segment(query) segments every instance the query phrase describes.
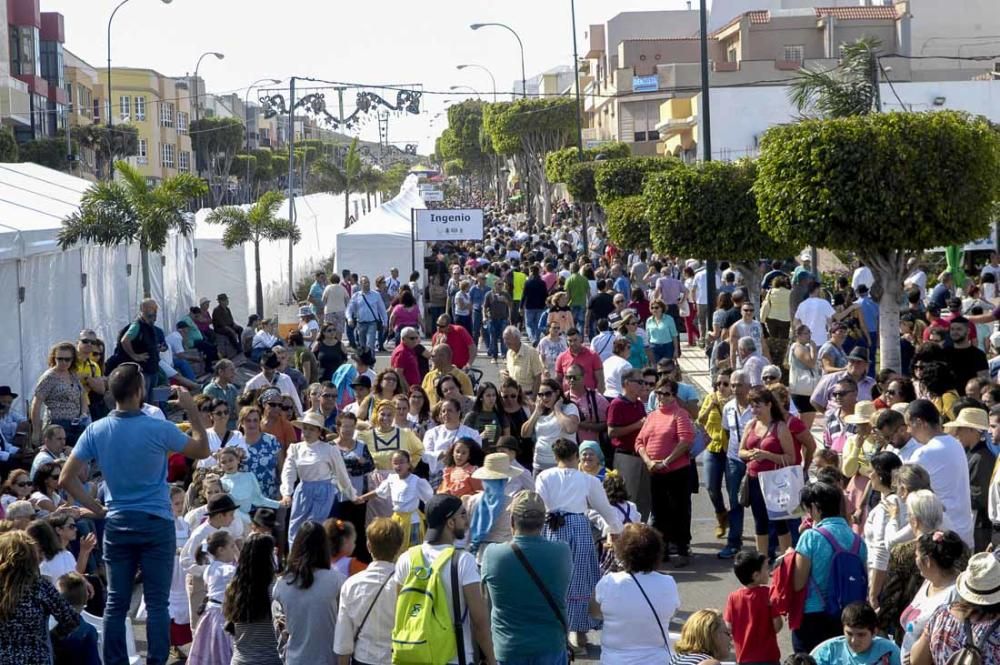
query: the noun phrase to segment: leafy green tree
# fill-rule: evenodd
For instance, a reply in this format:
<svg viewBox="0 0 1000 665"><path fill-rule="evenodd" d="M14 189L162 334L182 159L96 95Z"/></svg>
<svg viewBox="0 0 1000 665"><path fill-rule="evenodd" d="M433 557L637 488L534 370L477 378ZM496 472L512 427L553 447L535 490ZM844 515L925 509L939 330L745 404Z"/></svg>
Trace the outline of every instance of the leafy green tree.
<svg viewBox="0 0 1000 665"><path fill-rule="evenodd" d="M154 188L138 170L124 161L119 161L114 165L120 177L116 180L100 181L89 188L82 196L79 210L63 220L63 227L59 234L60 247L65 250L83 241L105 246L129 245L137 242L139 246L144 298L151 296L148 252L161 252L166 245L169 233L173 230L185 235L193 231L193 216L185 212L185 208L193 201L207 192L205 182L191 174L184 173L165 179Z"/></svg>
<svg viewBox="0 0 1000 665"><path fill-rule="evenodd" d="M563 148L572 140L576 130L576 107L574 101L561 98L544 98L540 99L522 99L511 102L484 105L483 125L495 151L501 155L520 155L525 161L527 178L535 192L539 195L542 219L548 220L550 216L553 190L553 184L546 176L544 165L545 156L549 153Z"/></svg>
<svg viewBox="0 0 1000 665"><path fill-rule="evenodd" d="M95 171L98 178L109 178L113 175L115 161L138 154L138 128L133 125L126 124L116 125L112 128L98 124L92 124L83 126L74 127L71 131L72 138L82 147L90 149L94 151L96 161Z"/></svg>
<svg viewBox="0 0 1000 665"><path fill-rule="evenodd" d="M401 188L406 178L409 174L409 165L405 162L396 162L383 172L382 172L378 186L382 196L383 200L389 200L398 195Z"/></svg>
<svg viewBox="0 0 1000 665"><path fill-rule="evenodd" d="M213 208L220 204L226 191L232 165L236 155L243 147L245 143L244 124L234 118L226 118L208 117L191 123L190 132L192 147L196 154L196 160L200 171L205 170L208 176L210 201Z"/></svg>
<svg viewBox="0 0 1000 665"><path fill-rule="evenodd" d="M546 176L552 183L566 183L568 176L568 168L577 163L595 161L599 156L604 160L625 158L631 156L631 149L627 143L611 142L597 147L584 149L582 160L578 159L578 150L575 145L548 153L545 158L545 168Z"/></svg>
<svg viewBox="0 0 1000 665"><path fill-rule="evenodd" d="M595 172L597 164L593 162L579 162L571 165L567 168L565 184L569 193L577 203L592 203L596 201Z"/></svg>
<svg viewBox="0 0 1000 665"><path fill-rule="evenodd" d="M854 42L844 44L840 65L832 70L803 68L798 77L791 84L789 91L790 100L800 112L825 117L843 117L869 114L877 111L879 91L874 83L876 70L879 66L876 55L881 42L873 37L864 37Z"/></svg>
<svg viewBox="0 0 1000 665"><path fill-rule="evenodd" d="M19 147L19 161L36 163L49 168L65 172L69 170L69 163L65 138L47 137L26 142ZM77 154L79 147L74 141L71 148L73 154Z"/></svg>
<svg viewBox="0 0 1000 665"><path fill-rule="evenodd" d="M644 190L644 184L648 174L669 170L683 162L671 157L628 157L599 161L594 176L597 200L604 208L616 199L642 194Z"/></svg>
<svg viewBox="0 0 1000 665"><path fill-rule="evenodd" d="M801 122L773 127L763 137L755 190L762 228L773 237L800 246L810 244L834 250L852 250L869 266L882 289L879 324L881 367L900 370L899 311L907 258L912 254L943 245L961 244L988 234L998 196L997 174L1000 170L1000 137L986 119L949 111L927 113L893 113Z"/></svg>
<svg viewBox="0 0 1000 665"><path fill-rule="evenodd" d="M258 316L264 317L263 294L261 277L260 242L290 239L293 244L301 241L301 233L298 227L287 219L277 218L277 212L284 200L284 196L278 192L271 191L263 194L257 202L248 209L235 206L225 206L213 210L205 220L210 224L220 224L226 227L222 238L223 244L228 250L251 242L254 250L256 312Z"/></svg>
<svg viewBox="0 0 1000 665"><path fill-rule="evenodd" d="M628 250L639 250L650 246L650 228L646 213L646 202L641 194L612 200L605 209L608 237L615 246Z"/></svg>
<svg viewBox="0 0 1000 665"><path fill-rule="evenodd" d="M12 130L8 126L0 127L0 162L5 163L18 162L18 146Z"/></svg>
<svg viewBox="0 0 1000 665"><path fill-rule="evenodd" d="M795 252L796 244L786 241L777 242L762 231L753 187L757 169L752 162L710 162L695 166L679 165L667 171L650 175L646 182L644 194L654 250L661 254L722 259L728 259L743 276L752 301L758 302L761 277L760 258L787 256Z"/></svg>
<svg viewBox="0 0 1000 665"><path fill-rule="evenodd" d="M312 164L312 173L317 179L319 188L323 191L327 191L337 194L343 194L345 205L345 229L350 223L350 194L358 191L359 180L362 170L362 163L358 147L359 142L356 137L352 142L341 164L337 164L332 157L325 156L318 159Z"/></svg>
<svg viewBox="0 0 1000 665"><path fill-rule="evenodd" d="M363 165L358 180L359 191L365 192L366 198L366 203L369 210L372 208L372 196L378 194L382 175L381 171L369 165Z"/></svg>

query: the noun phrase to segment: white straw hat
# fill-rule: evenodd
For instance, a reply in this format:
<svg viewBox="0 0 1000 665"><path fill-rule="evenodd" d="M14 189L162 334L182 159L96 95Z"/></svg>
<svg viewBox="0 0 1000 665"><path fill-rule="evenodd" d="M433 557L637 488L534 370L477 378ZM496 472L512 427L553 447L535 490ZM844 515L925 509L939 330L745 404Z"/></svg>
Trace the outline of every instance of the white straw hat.
<svg viewBox="0 0 1000 665"><path fill-rule="evenodd" d="M472 473L473 478L480 480L488 480L511 479L520 475L524 472L520 469L512 468L510 459L506 453L492 453L485 456L483 466Z"/></svg>

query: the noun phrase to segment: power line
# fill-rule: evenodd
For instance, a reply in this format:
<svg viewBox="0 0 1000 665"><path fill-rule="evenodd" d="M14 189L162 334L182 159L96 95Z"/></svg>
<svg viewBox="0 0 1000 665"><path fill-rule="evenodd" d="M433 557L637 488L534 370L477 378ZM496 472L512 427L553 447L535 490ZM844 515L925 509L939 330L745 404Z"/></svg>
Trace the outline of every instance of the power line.
<svg viewBox="0 0 1000 665"><path fill-rule="evenodd" d="M901 107L905 110L906 106L902 100L897 92L891 79L889 78L887 69L882 65L881 60L875 59L881 71L883 76L888 84L889 84L890 88Z"/></svg>

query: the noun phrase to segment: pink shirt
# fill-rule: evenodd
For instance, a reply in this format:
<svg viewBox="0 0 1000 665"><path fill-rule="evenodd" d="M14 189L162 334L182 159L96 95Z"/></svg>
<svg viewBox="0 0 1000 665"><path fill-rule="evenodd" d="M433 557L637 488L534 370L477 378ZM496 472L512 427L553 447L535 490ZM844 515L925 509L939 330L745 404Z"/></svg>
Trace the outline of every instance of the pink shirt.
<svg viewBox="0 0 1000 665"><path fill-rule="evenodd" d="M569 348L557 357L555 364L555 371L557 375L564 375L572 365L577 364L583 368L583 383L586 388L594 390L598 389L596 378L598 372L603 372L603 364L599 355L584 346L575 356ZM564 380L564 389L568 391L571 386Z"/></svg>
<svg viewBox="0 0 1000 665"><path fill-rule="evenodd" d="M554 272L546 272L541 274L541 278L545 284L548 291L552 292L553 286L558 282L558 274Z"/></svg>
<svg viewBox="0 0 1000 665"><path fill-rule="evenodd" d="M407 326L418 327L420 315L419 307L415 306L409 308L405 307L401 304L397 304L392 310L391 314L395 316L394 325L397 330Z"/></svg>
<svg viewBox="0 0 1000 665"><path fill-rule="evenodd" d="M567 395L580 412L581 422L607 422L607 415L609 403L605 397L596 391L589 392L579 396L567 390ZM580 428L577 433L578 439L582 441L599 441L598 432Z"/></svg>
<svg viewBox="0 0 1000 665"><path fill-rule="evenodd" d="M637 437L635 447L637 451L645 449L647 456L654 460L665 460L682 441L691 444L694 438L694 431L689 414L676 403L666 407L661 407L647 415L646 420ZM667 473L687 467L690 463L690 455L682 455L665 468L657 469L656 473Z"/></svg>

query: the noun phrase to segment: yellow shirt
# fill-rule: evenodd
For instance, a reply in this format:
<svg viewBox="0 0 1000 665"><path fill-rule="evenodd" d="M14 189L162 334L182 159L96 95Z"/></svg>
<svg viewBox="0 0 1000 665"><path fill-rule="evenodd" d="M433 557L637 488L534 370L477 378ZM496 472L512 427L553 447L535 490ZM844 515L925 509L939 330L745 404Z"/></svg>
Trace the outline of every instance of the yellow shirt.
<svg viewBox="0 0 1000 665"><path fill-rule="evenodd" d="M864 443L859 445L859 434L850 434L847 439L841 456L841 471L848 479L859 473L866 477L870 477L872 472L870 461L877 449L874 437L870 434L864 439Z"/></svg>
<svg viewBox="0 0 1000 665"><path fill-rule="evenodd" d="M760 319L763 321L769 318L780 321L788 322L791 320L790 301L791 290L783 288L773 288L768 291L768 294L762 305Z"/></svg>
<svg viewBox="0 0 1000 665"><path fill-rule="evenodd" d="M710 438L707 449L711 453L721 453L728 447L729 432L723 427L722 416L722 399L718 393L711 393L703 399L698 415L697 422L703 426Z"/></svg>
<svg viewBox="0 0 1000 665"><path fill-rule="evenodd" d="M412 467L416 465L419 461L424 449L420 438L411 430L394 426L390 432L376 432L372 429L366 430L359 430L356 434L357 440L363 442L367 447L372 456L376 466L380 470L392 470L391 460L393 453L399 450L405 450L410 454Z"/></svg>
<svg viewBox="0 0 1000 665"><path fill-rule="evenodd" d="M536 349L522 342L517 353L508 348L506 358L506 370L511 379L517 382L524 392L533 392L536 379L542 375L544 368L540 355Z"/></svg>
<svg viewBox="0 0 1000 665"><path fill-rule="evenodd" d="M514 271L512 277L513 286L512 293L512 297L513 301L518 302L522 301L524 287L527 279L527 275L519 271Z"/></svg>
<svg viewBox="0 0 1000 665"><path fill-rule="evenodd" d="M86 383L86 379L91 378L97 378L102 376L101 370L98 364L91 359L80 358L75 367L75 371L84 389L83 392L84 408L89 408L89 389Z"/></svg>
<svg viewBox="0 0 1000 665"><path fill-rule="evenodd" d="M427 394L432 408L439 401L436 392L435 388L438 377L443 374L438 369L432 368L425 376L421 385ZM457 380L462 393L468 396L473 396L473 391L471 381L465 373L457 367L453 366L449 374Z"/></svg>

